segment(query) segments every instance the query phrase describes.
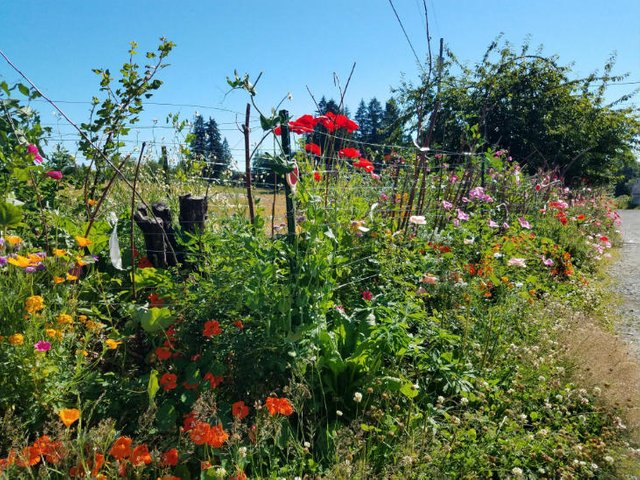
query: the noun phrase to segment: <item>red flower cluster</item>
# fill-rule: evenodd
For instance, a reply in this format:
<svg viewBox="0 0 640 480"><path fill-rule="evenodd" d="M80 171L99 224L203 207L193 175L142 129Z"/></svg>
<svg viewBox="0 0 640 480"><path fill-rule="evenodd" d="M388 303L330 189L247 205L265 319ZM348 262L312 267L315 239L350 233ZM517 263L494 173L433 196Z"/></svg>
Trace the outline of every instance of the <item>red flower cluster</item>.
<svg viewBox="0 0 640 480"><path fill-rule="evenodd" d="M43 435L37 439L29 446L23 448L22 452L18 453L15 449L11 449L6 458L0 458L0 473L5 468L14 464L23 468L31 467L41 462L43 457L46 462L55 465L59 463L64 456L64 452L62 448L62 442L51 440L49 436Z"/></svg>
<svg viewBox="0 0 640 480"><path fill-rule="evenodd" d="M293 407L289 400L285 398L272 397L268 397L265 402L265 405L271 416L278 414L282 415L287 416L291 415L294 411Z"/></svg>
<svg viewBox="0 0 640 480"><path fill-rule="evenodd" d="M339 149L338 155L342 157L353 158L357 158L361 156L361 154L359 150L355 148L350 147L348 148L344 148L340 150Z"/></svg>
<svg viewBox="0 0 640 480"><path fill-rule="evenodd" d="M352 133L359 128L359 125L344 115L327 112L327 114L318 117L314 117L307 114L303 115L297 119L289 122L290 132L298 134L312 133L318 124L322 125L330 134L341 128L349 133ZM281 127L279 126L274 129L274 134L281 135Z"/></svg>

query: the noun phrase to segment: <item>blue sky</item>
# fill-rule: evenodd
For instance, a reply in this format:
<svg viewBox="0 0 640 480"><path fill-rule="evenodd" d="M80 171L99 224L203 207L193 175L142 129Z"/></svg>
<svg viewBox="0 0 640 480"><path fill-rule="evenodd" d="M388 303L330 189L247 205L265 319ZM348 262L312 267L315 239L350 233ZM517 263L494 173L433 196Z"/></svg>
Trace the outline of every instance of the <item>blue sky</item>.
<svg viewBox="0 0 640 480"><path fill-rule="evenodd" d="M361 98L385 100L402 79L416 80L419 67L387 0L326 0L322 2L237 0L184 0L180 2L164 0L113 0L109 2L62 0L54 2L34 0L5 0L2 7L3 27L0 31L0 48L46 93L56 100L87 102L98 93L98 78L90 69L107 66L115 72L127 58L128 42L137 40L140 52L155 49L161 35L178 44L168 60L171 65L160 74L165 83L151 101L161 103L202 105L224 109L148 105L139 125L145 127L133 134L138 141L153 139L154 147L175 141L167 129L152 129L152 125L164 126L168 112L180 112L184 118L192 118L195 110L216 119L239 159L241 155L241 137L233 122L241 120L247 98L242 92L228 93L226 78L236 69L253 77L262 72L256 102L267 112L290 92L293 98L283 104L295 116L314 111L307 87L317 96L339 97L334 84L334 71L344 84L354 61L357 65L345 101L354 112ZM479 60L487 45L502 31L505 39L518 46L529 36L532 45L544 45L543 54L558 54L562 63L573 63L576 77L596 71L614 51L618 54L616 73L630 73L629 81L640 81L640 1L636 0L427 0L433 44L441 37L463 62L472 63ZM426 46L422 0L393 0L395 6L419 57L424 58ZM73 132L52 114L52 107L36 103L42 114L42 122L54 126L54 139L61 139L73 150ZM82 103L59 104L77 122L87 121L89 105ZM19 76L0 60L0 77L12 84ZM610 98L630 92L639 85L622 85L611 87ZM259 128L254 130L253 139L260 136Z"/></svg>

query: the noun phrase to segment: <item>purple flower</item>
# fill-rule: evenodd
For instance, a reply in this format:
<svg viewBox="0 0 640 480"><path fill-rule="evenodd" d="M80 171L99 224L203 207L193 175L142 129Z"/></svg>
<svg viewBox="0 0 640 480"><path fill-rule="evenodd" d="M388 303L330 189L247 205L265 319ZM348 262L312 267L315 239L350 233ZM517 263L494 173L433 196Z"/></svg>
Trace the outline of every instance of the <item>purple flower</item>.
<svg viewBox="0 0 640 480"><path fill-rule="evenodd" d="M4 266L7 265L8 261L7 257L5 256L0 256L0 266Z"/></svg>
<svg viewBox="0 0 640 480"><path fill-rule="evenodd" d="M41 340L34 344L34 346L35 350L39 352L45 352L50 350L51 348L51 342Z"/></svg>
<svg viewBox="0 0 640 480"><path fill-rule="evenodd" d="M522 228L526 229L530 229L532 228L530 223L523 217L519 217L518 220Z"/></svg>
<svg viewBox="0 0 640 480"><path fill-rule="evenodd" d="M453 204L452 203L445 200L443 200L442 203L443 208L446 210L450 210L453 206Z"/></svg>
<svg viewBox="0 0 640 480"><path fill-rule="evenodd" d="M554 265L554 261L553 260L549 258L544 258L546 257L542 256L542 263L546 266L550 266Z"/></svg>
<svg viewBox="0 0 640 480"><path fill-rule="evenodd" d="M509 224L505 222L504 222L502 226L505 230L509 229Z"/></svg>
<svg viewBox="0 0 640 480"><path fill-rule="evenodd" d="M381 193L380 196L380 201L384 202L388 200L389 199L388 195L384 194L386 193Z"/></svg>
<svg viewBox="0 0 640 480"><path fill-rule="evenodd" d="M469 214L466 213L459 209L457 209L457 219L463 221L468 221L469 219Z"/></svg>
<svg viewBox="0 0 640 480"><path fill-rule="evenodd" d="M459 179L460 178L456 175L452 175L449 180L450 180L450 183L456 183Z"/></svg>
<svg viewBox="0 0 640 480"><path fill-rule="evenodd" d="M490 219L488 223L488 226L491 228L499 228L499 226L496 222L491 219Z"/></svg>
<svg viewBox="0 0 640 480"><path fill-rule="evenodd" d="M36 271L36 267L32 266L29 266L24 268L25 273L34 273Z"/></svg>

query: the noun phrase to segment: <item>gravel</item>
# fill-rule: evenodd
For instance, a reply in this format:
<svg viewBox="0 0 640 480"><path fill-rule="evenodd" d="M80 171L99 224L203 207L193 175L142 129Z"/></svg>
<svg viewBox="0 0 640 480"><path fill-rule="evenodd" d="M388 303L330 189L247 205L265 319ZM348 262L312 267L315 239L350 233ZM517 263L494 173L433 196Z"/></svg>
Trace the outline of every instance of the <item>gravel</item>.
<svg viewBox="0 0 640 480"><path fill-rule="evenodd" d="M623 237L623 243L620 254L620 259L610 267L610 272L614 281L614 289L621 297L621 303L619 311L619 320L615 328L629 345L632 351L640 362L640 210L619 210L622 222L620 229Z"/></svg>

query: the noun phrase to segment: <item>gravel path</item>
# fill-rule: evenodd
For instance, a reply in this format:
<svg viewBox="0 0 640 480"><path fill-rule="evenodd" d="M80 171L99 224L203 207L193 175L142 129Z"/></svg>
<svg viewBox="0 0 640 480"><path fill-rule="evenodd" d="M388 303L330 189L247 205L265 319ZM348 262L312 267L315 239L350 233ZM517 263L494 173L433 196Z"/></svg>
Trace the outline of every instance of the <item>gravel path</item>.
<svg viewBox="0 0 640 480"><path fill-rule="evenodd" d="M623 243L620 255L620 260L611 266L611 273L615 282L615 289L622 297L622 302L619 322L616 328L620 333L636 356L640 361L640 210L622 210L618 212L622 218L621 230L623 237Z"/></svg>

